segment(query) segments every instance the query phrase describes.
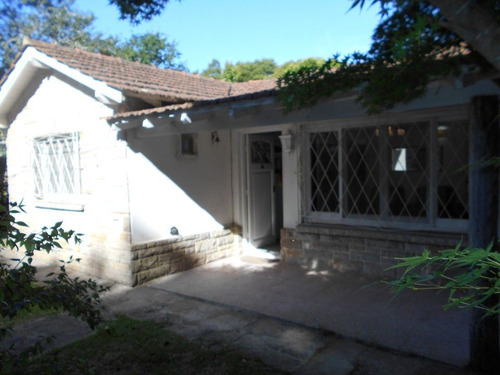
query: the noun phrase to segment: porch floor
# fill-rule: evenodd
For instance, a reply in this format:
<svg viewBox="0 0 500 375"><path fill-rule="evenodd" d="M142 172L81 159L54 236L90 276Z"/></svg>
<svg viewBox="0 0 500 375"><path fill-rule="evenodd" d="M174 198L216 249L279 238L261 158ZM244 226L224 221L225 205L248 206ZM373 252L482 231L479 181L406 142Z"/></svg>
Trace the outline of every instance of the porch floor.
<svg viewBox="0 0 500 375"><path fill-rule="evenodd" d="M166 276L146 284L145 287L158 289L212 303L274 318L284 322L326 331L364 343L419 356L459 366L467 366L469 357L469 333L470 311L462 310L444 311L442 307L445 301L445 295L425 292L409 292L395 297L389 293L387 286L365 276L327 271L311 271L296 265L245 256L241 258L231 258L211 263L182 273Z"/></svg>

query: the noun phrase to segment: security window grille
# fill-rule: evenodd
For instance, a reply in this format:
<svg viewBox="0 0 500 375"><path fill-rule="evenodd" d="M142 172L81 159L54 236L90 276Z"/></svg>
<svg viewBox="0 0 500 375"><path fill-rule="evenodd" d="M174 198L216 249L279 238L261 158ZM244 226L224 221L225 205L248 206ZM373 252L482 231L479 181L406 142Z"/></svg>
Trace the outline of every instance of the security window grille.
<svg viewBox="0 0 500 375"><path fill-rule="evenodd" d="M310 179L309 192L310 200L308 214L310 219L336 219L344 221L359 220L383 223L412 222L426 226L433 225L440 219L468 219L468 190L466 165L468 156L467 128L465 122L451 122L436 124L422 122L408 124L336 129L309 133Z"/></svg>
<svg viewBox="0 0 500 375"><path fill-rule="evenodd" d="M65 196L76 194L80 192L79 155L78 133L68 133L36 138L33 141L33 153L32 164L34 172L35 194L39 199L45 199L55 197L59 199Z"/></svg>

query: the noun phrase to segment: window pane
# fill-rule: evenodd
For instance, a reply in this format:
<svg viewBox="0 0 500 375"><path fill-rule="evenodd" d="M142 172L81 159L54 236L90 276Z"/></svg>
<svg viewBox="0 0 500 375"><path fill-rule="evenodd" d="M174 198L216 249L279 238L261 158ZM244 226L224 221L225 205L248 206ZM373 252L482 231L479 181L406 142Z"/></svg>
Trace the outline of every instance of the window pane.
<svg viewBox="0 0 500 375"><path fill-rule="evenodd" d="M380 169L379 134L376 127L368 127L366 128L360 128L343 130L343 160L344 200L344 212L345 216L356 215L379 215Z"/></svg>
<svg viewBox="0 0 500 375"><path fill-rule="evenodd" d="M429 148L429 127L428 123L415 123L406 125L394 125L388 126L380 131L386 135L388 145L391 151L392 158L388 176L388 193L389 213L394 217L400 216L414 218L423 218L427 217L427 201L429 178L427 155Z"/></svg>
<svg viewBox="0 0 500 375"><path fill-rule="evenodd" d="M437 159L439 163L438 174L438 187L437 191L438 199L438 217L448 219L468 219L468 169L465 167L468 162L468 130L466 121L452 122L440 123L437 127L438 147L438 151Z"/></svg>
<svg viewBox="0 0 500 375"><path fill-rule="evenodd" d="M79 193L80 186L79 181L78 158L78 138L77 134L62 134L38 138L33 141L33 159L32 163L34 173L35 193L39 198L47 197L48 195L59 194L65 195Z"/></svg>
<svg viewBox="0 0 500 375"><path fill-rule="evenodd" d="M339 179L338 156L338 141L336 132L322 132L320 133L313 133L310 135L311 169L311 211L316 212L339 212Z"/></svg>
<svg viewBox="0 0 500 375"><path fill-rule="evenodd" d="M196 135L194 134L181 134L181 155L195 155L197 154L196 145Z"/></svg>

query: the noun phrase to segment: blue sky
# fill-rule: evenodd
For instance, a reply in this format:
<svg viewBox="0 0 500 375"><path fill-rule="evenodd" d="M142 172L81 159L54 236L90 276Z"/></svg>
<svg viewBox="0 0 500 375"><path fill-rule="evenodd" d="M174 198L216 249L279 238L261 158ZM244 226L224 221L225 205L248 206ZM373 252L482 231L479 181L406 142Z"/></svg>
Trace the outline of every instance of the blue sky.
<svg viewBox="0 0 500 375"><path fill-rule="evenodd" d="M309 57L331 57L336 51L342 55L354 51L366 51L370 44L372 32L379 19L377 8L356 9L349 11L351 0L186 0L179 1L172 0L161 15L138 26L133 26L127 21L120 21L117 8L109 5L107 0L77 0L76 5L79 10L93 12L97 18L95 30L107 34L127 37L134 33L159 32L166 34L170 41L176 41L183 60L191 72L204 70L214 57L223 64L227 61L234 62L252 61L263 58L274 58L277 63L281 64L288 61Z"/></svg>

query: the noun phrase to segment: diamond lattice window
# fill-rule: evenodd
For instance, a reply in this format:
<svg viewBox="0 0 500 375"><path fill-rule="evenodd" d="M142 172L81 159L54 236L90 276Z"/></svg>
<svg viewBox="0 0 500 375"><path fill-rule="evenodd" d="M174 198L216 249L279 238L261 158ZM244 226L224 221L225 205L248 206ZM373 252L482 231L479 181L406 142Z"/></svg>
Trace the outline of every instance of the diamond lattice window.
<svg viewBox="0 0 500 375"><path fill-rule="evenodd" d="M35 190L35 194L38 198L43 199L54 197L59 198L79 193L80 189L79 156L79 145L77 133L67 133L37 138L33 140L33 154L32 163L34 174Z"/></svg>
<svg viewBox="0 0 500 375"><path fill-rule="evenodd" d="M309 134L310 157L310 216L326 218L329 213L342 220L368 220L380 222L410 222L432 226L438 219L468 219L467 204L467 172L464 168L468 159L467 128L465 122L452 122L436 124L421 122L408 124L337 129L330 131L313 132Z"/></svg>

